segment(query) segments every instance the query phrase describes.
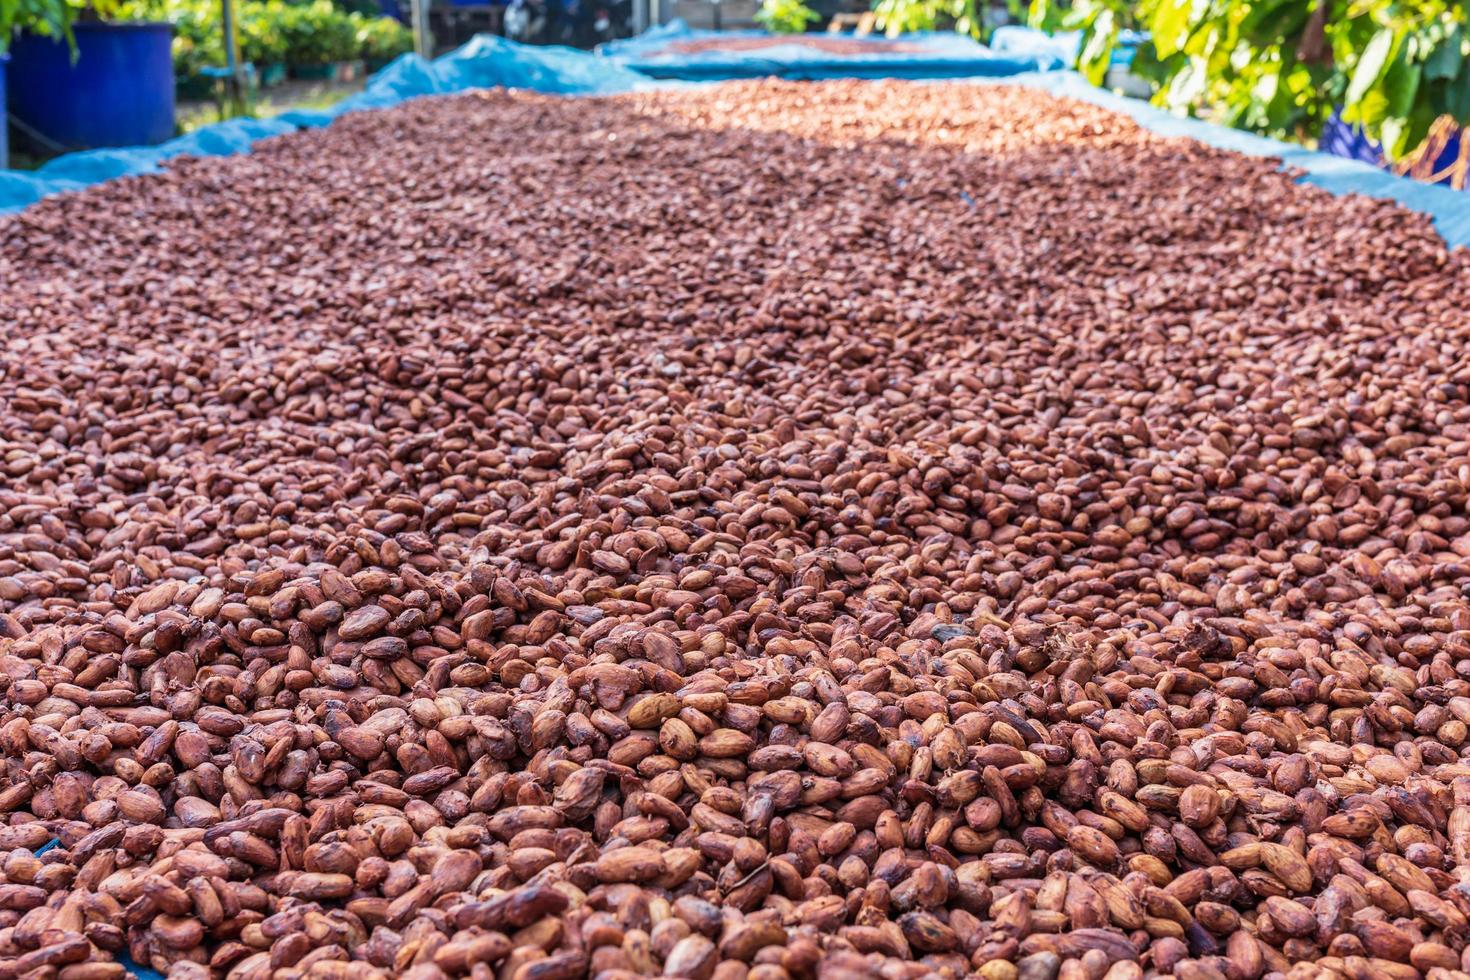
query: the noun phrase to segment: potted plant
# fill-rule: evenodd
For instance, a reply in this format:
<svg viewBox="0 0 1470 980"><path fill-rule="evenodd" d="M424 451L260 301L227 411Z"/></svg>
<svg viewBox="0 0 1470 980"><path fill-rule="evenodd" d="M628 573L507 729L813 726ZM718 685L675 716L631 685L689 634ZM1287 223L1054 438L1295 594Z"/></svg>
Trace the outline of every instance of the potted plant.
<svg viewBox="0 0 1470 980"><path fill-rule="evenodd" d="M806 32L811 24L820 20L820 15L800 0L764 0L754 19L767 31L774 34L796 34Z"/></svg>
<svg viewBox="0 0 1470 980"><path fill-rule="evenodd" d="M172 59L178 97L185 99L207 99L213 94L215 82L204 74L205 69L223 64L224 56L219 14L211 9L208 0L170 0L165 4L158 4L158 16L164 16L173 23Z"/></svg>
<svg viewBox="0 0 1470 980"><path fill-rule="evenodd" d="M129 9L172 22L175 29L172 51L177 94L182 99L206 99L216 94L217 84L226 61L220 0L126 0ZM249 0L238 0L234 5L240 60L247 67L246 80L251 87L269 87L284 80L286 50L280 22L285 5L275 0L266 4Z"/></svg>
<svg viewBox="0 0 1470 980"><path fill-rule="evenodd" d="M361 70L361 62L354 62L358 51L355 24L349 15L336 9L329 0L313 0L312 3L286 7L282 27L291 74L296 78L348 80Z"/></svg>
<svg viewBox="0 0 1470 980"><path fill-rule="evenodd" d="M414 46L412 32L398 21L388 17L367 16L360 19L357 31L357 40L360 54L369 72L377 71L401 55L412 51Z"/></svg>
<svg viewBox="0 0 1470 980"><path fill-rule="evenodd" d="M267 3L247 2L239 3L236 8L239 19L239 34L242 58L255 66L260 85L264 88L274 87L286 79L288 46L282 23L286 5L276 0Z"/></svg>
<svg viewBox="0 0 1470 980"><path fill-rule="evenodd" d="M10 47L8 111L55 146L69 149L157 144L174 136L174 79L171 54L172 24L136 14L121 4L93 1L84 6L68 0L0 0L0 26Z"/></svg>

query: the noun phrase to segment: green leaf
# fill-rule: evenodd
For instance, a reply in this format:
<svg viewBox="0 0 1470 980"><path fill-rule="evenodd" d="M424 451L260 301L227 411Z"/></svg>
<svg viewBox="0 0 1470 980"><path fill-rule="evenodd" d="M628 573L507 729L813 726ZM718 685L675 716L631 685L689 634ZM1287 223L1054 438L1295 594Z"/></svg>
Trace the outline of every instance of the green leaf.
<svg viewBox="0 0 1470 980"><path fill-rule="evenodd" d="M1293 16L1299 10L1304 12L1310 5L1311 0L1259 0L1259 2L1239 4L1240 12L1236 29L1239 36L1257 43L1266 44L1274 43L1279 39L1270 26L1277 21Z"/></svg>
<svg viewBox="0 0 1470 980"><path fill-rule="evenodd" d="M1201 59L1191 58L1160 93L1159 98L1165 106L1176 111L1190 109L1204 93L1208 80L1207 72L1204 63Z"/></svg>
<svg viewBox="0 0 1470 980"><path fill-rule="evenodd" d="M1353 72L1352 78L1345 97L1345 104L1349 109L1362 101L1370 89L1378 80L1383 73L1394 48L1394 35L1391 29L1383 29L1376 33L1362 53Z"/></svg>
<svg viewBox="0 0 1470 980"><path fill-rule="evenodd" d="M1445 102L1445 112L1452 116L1456 121L1462 124L1470 122L1470 77L1465 77L1466 73L1463 70L1457 80L1448 87Z"/></svg>
<svg viewBox="0 0 1470 980"><path fill-rule="evenodd" d="M1356 16L1342 24L1335 26L1334 35L1347 50L1343 53L1350 57L1367 46L1379 29L1379 25L1369 16Z"/></svg>
<svg viewBox="0 0 1470 980"><path fill-rule="evenodd" d="M1262 6L1267 13L1249 25L1243 22L1239 32L1259 45L1271 45L1293 43L1308 20L1313 4L1308 0L1289 0L1272 6Z"/></svg>
<svg viewBox="0 0 1470 980"><path fill-rule="evenodd" d="M1139 48L1130 67L1133 74L1148 81L1156 92L1187 63L1187 57L1179 52L1167 59L1160 59L1152 42L1146 40Z"/></svg>
<svg viewBox="0 0 1470 980"><path fill-rule="evenodd" d="M1282 135L1286 135L1299 123L1300 109L1285 97L1286 92L1279 89L1276 94L1267 105L1265 113L1266 121L1270 131Z"/></svg>
<svg viewBox="0 0 1470 980"><path fill-rule="evenodd" d="M1422 68L1418 65L1409 64L1402 52L1391 65L1383 80L1383 88L1388 101L1390 115L1406 118L1412 110L1422 75Z"/></svg>
<svg viewBox="0 0 1470 980"><path fill-rule="evenodd" d="M1386 157L1391 160L1402 157L1404 148L1403 144L1408 133L1408 120L1401 117L1391 117L1384 120L1380 125L1379 137Z"/></svg>
<svg viewBox="0 0 1470 980"><path fill-rule="evenodd" d="M1149 23L1154 45L1161 58L1166 58L1182 50L1189 37L1191 25L1192 0L1160 0Z"/></svg>
<svg viewBox="0 0 1470 980"><path fill-rule="evenodd" d="M1186 53L1208 59L1216 57L1227 48L1229 32L1223 24L1206 22L1190 36L1185 49Z"/></svg>
<svg viewBox="0 0 1470 980"><path fill-rule="evenodd" d="M1434 49L1424 64L1425 77L1432 80L1454 78L1459 72L1464 59L1463 43L1464 39L1462 28L1457 25Z"/></svg>
<svg viewBox="0 0 1470 980"><path fill-rule="evenodd" d="M1250 88L1250 95L1253 100L1260 103L1269 103L1276 97L1281 78L1279 71L1279 66L1265 65Z"/></svg>
<svg viewBox="0 0 1470 980"><path fill-rule="evenodd" d="M1401 159L1420 146L1428 135L1429 131L1438 115L1436 111L1421 103L1413 111L1409 116L1401 120L1396 119L1386 122L1383 131L1383 141L1389 160Z"/></svg>
<svg viewBox="0 0 1470 980"><path fill-rule="evenodd" d="M1387 96L1381 88L1374 88L1367 91L1358 102L1345 106L1342 113L1343 120L1351 124L1360 124L1372 130L1377 128L1392 112Z"/></svg>
<svg viewBox="0 0 1470 980"><path fill-rule="evenodd" d="M754 17L764 28L773 33L802 33L809 22L819 19L818 15L799 0L765 0Z"/></svg>
<svg viewBox="0 0 1470 980"><path fill-rule="evenodd" d="M1093 85L1101 85L1105 80L1118 30L1112 10L1105 10L1097 16L1091 27L1078 59L1078 68Z"/></svg>

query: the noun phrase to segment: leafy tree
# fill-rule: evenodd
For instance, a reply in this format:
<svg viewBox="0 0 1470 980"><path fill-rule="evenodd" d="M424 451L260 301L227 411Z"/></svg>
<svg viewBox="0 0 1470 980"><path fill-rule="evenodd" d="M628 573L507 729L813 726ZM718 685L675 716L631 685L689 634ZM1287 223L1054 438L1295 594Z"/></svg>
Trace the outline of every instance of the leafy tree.
<svg viewBox="0 0 1470 980"><path fill-rule="evenodd" d="M0 0L0 54L6 53L16 33L24 31L39 35L64 39L76 55L72 24L78 20L96 16L104 11L104 5L87 0Z"/></svg>
<svg viewBox="0 0 1470 980"><path fill-rule="evenodd" d="M1076 68L1094 84L1102 85L1121 31L1140 26L1135 15L1137 5L1116 0L1077 0L1067 3L1056 0L1031 0L1028 17L1031 26L1052 33L1063 31L1081 33L1081 39Z"/></svg>
<svg viewBox="0 0 1470 980"><path fill-rule="evenodd" d="M1313 138L1337 107L1346 122L1361 124L1370 136L1380 140L1391 158L1401 158L1420 144L1440 116L1470 123L1470 31L1465 0L1144 0L1136 5L1117 0L1078 0L1064 7L1059 0L1033 0L1029 19L1034 27L1083 31L1078 69L1100 83L1121 29L1134 23L1151 34L1152 43L1140 49L1133 68L1157 84L1156 103L1178 110L1203 113L1231 125L1275 136Z"/></svg>
<svg viewBox="0 0 1470 980"><path fill-rule="evenodd" d="M951 29L980 39L985 25L977 6L977 0L878 0L873 5L878 27L890 33L905 33Z"/></svg>
<svg viewBox="0 0 1470 980"><path fill-rule="evenodd" d="M755 17L756 21L767 30L773 33L804 33L808 25L820 19L819 15L800 0L764 0Z"/></svg>

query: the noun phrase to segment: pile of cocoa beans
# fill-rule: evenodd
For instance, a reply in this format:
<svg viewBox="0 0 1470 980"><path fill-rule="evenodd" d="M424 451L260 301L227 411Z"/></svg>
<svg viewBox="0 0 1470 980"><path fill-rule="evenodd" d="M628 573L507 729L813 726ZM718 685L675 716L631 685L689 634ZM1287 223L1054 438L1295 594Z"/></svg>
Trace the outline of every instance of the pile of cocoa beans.
<svg viewBox="0 0 1470 980"><path fill-rule="evenodd" d="M262 143L248 156L194 160L54 198L0 224L0 980L113 980L136 968L183 980L625 980L646 975L716 980L1470 979L1470 314L1470 254L1447 250L1426 218L1381 201L1328 195L1261 161L1153 135L1106 111L1018 88L965 84L756 82L577 100L501 91L415 101Z"/></svg>

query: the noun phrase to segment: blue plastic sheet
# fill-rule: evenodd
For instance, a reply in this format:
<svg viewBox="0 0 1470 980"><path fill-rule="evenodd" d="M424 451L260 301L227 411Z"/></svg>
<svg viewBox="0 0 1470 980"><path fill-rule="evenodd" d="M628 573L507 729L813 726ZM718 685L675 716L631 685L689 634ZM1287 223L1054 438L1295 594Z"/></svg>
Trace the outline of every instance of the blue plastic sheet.
<svg viewBox="0 0 1470 980"><path fill-rule="evenodd" d="M1074 31L1049 34L1039 30L1017 25L1005 25L993 31L989 42L991 49L998 53L1016 56L1047 57L1057 60L1057 68L1070 68L1077 61L1082 39L1081 32ZM1148 39L1147 33L1131 30L1121 30L1110 58L1110 64L1118 68L1129 66L1142 43Z"/></svg>
<svg viewBox="0 0 1470 980"><path fill-rule="evenodd" d="M496 37L480 36L463 47L432 62L406 54L373 77L365 90L329 110L290 112L270 120L237 120L209 127L156 147L85 152L58 158L35 172L0 171L0 212L18 210L46 196L120 176L155 171L160 162L181 154L216 155L246 152L256 140L298 128L326 125L344 112L392 106L412 97L499 86L567 95L608 94L681 83L652 81L630 67L675 40L703 36L680 24L661 28L629 41L608 45L599 56L567 48L525 46ZM1339 194L1356 193L1391 199L1433 218L1440 233L1451 245L1470 245L1470 195L1394 176L1368 164L1312 151L1196 120L1176 117L1141 102L1095 88L1073 72L1036 69L1038 65L1054 66L1056 60L1033 52L1023 57L999 56L963 38L920 35L915 43L957 45L972 57L967 75L993 76L976 81L1025 84L1123 113L1154 132L1196 139L1209 145L1254 156L1275 157L1306 172L1305 180ZM929 60L930 78L954 77L959 61L939 57ZM803 69L787 67L788 77L833 77L816 74L815 60ZM877 70L849 64L842 74ZM908 70L917 73L924 60L916 59ZM764 36L741 31L734 36Z"/></svg>
<svg viewBox="0 0 1470 980"><path fill-rule="evenodd" d="M124 952L117 955L117 961L130 973L136 976L140 980L165 980L164 975L158 971L139 965Z"/></svg>
<svg viewBox="0 0 1470 980"><path fill-rule="evenodd" d="M1064 68L1064 61L1049 52L1002 54L955 33L916 33L894 38L823 34L773 36L761 31L712 31L691 29L680 19L630 39L600 45L598 53L608 60L653 78L704 81L766 77L808 80L839 78L906 78L911 79L1008 76L1023 72ZM689 45L713 45L702 50L691 50Z"/></svg>
<svg viewBox="0 0 1470 980"><path fill-rule="evenodd" d="M431 62L414 55L403 55L374 76L363 91L326 110L288 112L267 120L234 120L212 125L156 146L88 151L60 156L34 171L0 171L0 214L19 210L47 196L127 175L157 172L161 163L175 156L228 155L247 152L258 139L327 124L344 112L392 106L412 97L499 86L521 88L567 95L610 94L656 83L610 61L570 48L527 46L482 34L460 48Z"/></svg>
<svg viewBox="0 0 1470 980"><path fill-rule="evenodd" d="M1325 127L1318 143L1319 150L1332 155L1357 160L1383 168L1390 166L1379 143L1366 135L1361 126L1344 122L1335 111ZM1464 128L1452 132L1442 144L1428 169L1430 173L1439 175L1435 183L1449 185L1453 178L1451 169L1458 161L1463 141L1470 137Z"/></svg>
<svg viewBox="0 0 1470 980"><path fill-rule="evenodd" d="M164 980L164 976L158 971L138 964L124 951L117 954L117 962L139 980ZM60 838L54 838L33 852L38 857L60 846Z"/></svg>
<svg viewBox="0 0 1470 980"><path fill-rule="evenodd" d="M1075 63L1081 44L1081 33L1076 31L1062 32L1051 34L1038 30L1017 25L1007 25L994 29L990 39L990 48L999 53L1022 56L1047 57L1055 60L1059 67L1069 67Z"/></svg>
<svg viewBox="0 0 1470 980"><path fill-rule="evenodd" d="M81 188L91 184L127 175L155 172L163 161L176 156L225 155L247 151L256 140L292 131L294 126L274 120L233 120L205 128L156 146L79 152L58 157L34 171L0 170L0 214L18 210L48 195Z"/></svg>
<svg viewBox="0 0 1470 980"><path fill-rule="evenodd" d="M1449 245L1470 245L1470 194L1393 175L1364 162L1338 157L1190 118L1175 116L1140 100L1126 98L1092 86L1074 71L1023 74L997 83L1020 84L1083 101L1129 116L1143 127L1160 135L1186 137L1208 145L1250 156L1279 158L1284 166L1305 171L1302 180L1341 195L1356 193L1372 197L1390 199L1432 218L1438 231Z"/></svg>

